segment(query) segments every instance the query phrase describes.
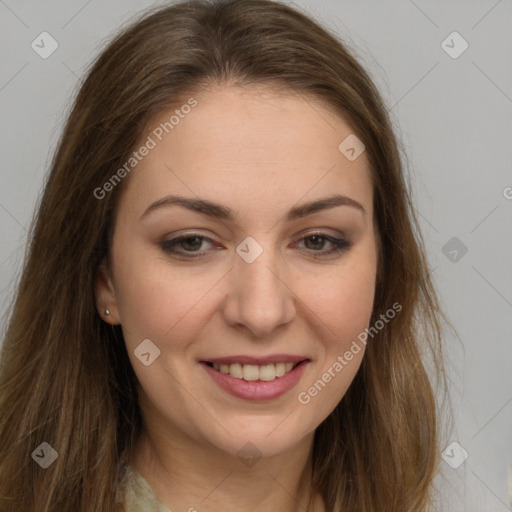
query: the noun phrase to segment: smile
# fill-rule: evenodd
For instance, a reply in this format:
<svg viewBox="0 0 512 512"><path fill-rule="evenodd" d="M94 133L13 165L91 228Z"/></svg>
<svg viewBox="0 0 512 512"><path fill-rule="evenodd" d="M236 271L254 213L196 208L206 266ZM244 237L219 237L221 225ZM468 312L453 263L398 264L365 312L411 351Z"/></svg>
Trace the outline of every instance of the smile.
<svg viewBox="0 0 512 512"><path fill-rule="evenodd" d="M257 360L250 358L229 358L229 360L201 361L201 365L216 384L224 391L238 398L249 400L270 400L279 397L297 385L307 366L311 361L303 357L278 357L279 361Z"/></svg>
<svg viewBox="0 0 512 512"><path fill-rule="evenodd" d="M237 379L242 379L248 381L254 381L258 380L265 381L271 381L284 375L292 370L299 363L288 362L284 363L281 363L261 365L234 363L235 364L227 364L209 363L214 369L224 374L228 374Z"/></svg>

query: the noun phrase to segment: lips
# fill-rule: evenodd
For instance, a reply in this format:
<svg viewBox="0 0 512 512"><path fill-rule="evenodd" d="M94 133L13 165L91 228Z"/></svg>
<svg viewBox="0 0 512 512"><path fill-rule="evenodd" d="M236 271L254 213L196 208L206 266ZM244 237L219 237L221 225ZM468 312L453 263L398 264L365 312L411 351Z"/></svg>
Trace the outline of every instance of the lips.
<svg viewBox="0 0 512 512"><path fill-rule="evenodd" d="M212 379L223 389L229 393L240 398L255 400L266 400L276 398L296 385L309 361L308 357L282 354L264 357L234 356L222 358L212 358L200 362Z"/></svg>

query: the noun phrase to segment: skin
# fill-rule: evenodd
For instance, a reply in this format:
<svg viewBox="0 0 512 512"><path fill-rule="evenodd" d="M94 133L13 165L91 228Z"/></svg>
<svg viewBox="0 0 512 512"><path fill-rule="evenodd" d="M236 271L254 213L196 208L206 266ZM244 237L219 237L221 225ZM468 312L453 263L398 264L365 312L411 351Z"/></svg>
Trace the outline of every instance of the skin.
<svg viewBox="0 0 512 512"><path fill-rule="evenodd" d="M131 362L140 384L140 404L145 426L130 460L163 502L173 511L324 511L324 504L318 494L309 507L313 432L341 400L361 364L365 346L306 406L298 401L298 393L311 387L349 348L359 333L369 326L374 297L377 262L377 235L373 215L373 193L366 153L350 162L337 147L353 131L346 121L318 100L261 86L246 88L219 84L195 97L199 104L135 167L119 202L111 251L112 268L101 267L96 285L99 314L108 306L111 314L104 321L121 325ZM198 361L237 354L260 356L279 354L305 355L310 360L297 386L278 398L257 402L234 397L218 387ZM212 200L234 210L234 222L211 218L176 205L156 209L140 220L148 206L169 194ZM350 206L336 206L293 221L282 220L289 208L337 193L359 202L366 212ZM187 260L165 252L159 243L182 235L185 229L207 238L202 241L193 240L174 248L180 252L206 251L203 257ZM316 229L333 237L349 239L353 246L337 254L321 257L333 244L309 238ZM253 263L246 263L235 250L248 235L254 238L264 251ZM143 339L150 339L162 353L147 367L133 353ZM251 468L243 464L236 453L249 441L258 448L261 457ZM171 116L175 109L159 114L149 126L156 127Z"/></svg>

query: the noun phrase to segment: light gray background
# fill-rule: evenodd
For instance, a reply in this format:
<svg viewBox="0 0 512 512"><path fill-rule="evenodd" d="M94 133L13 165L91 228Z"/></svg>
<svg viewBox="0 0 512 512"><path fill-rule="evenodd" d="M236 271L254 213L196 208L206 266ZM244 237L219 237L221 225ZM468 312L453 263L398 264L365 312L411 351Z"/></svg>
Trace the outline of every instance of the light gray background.
<svg viewBox="0 0 512 512"><path fill-rule="evenodd" d="M512 189L512 0L451 1L397 0L384 2L376 0L298 0L294 3L307 9L314 17L335 31L351 46L372 76L388 104L409 157L416 204L437 286L441 293L443 304L460 337L447 333L455 427L444 445L456 440L470 455L456 470L442 462L448 482L443 480L444 504L440 509L453 511L500 512L512 509L507 490L508 470L512 457ZM136 14L154 4L148 1L50 0L0 0L1 62L0 95L1 128L0 249L0 308L5 311L20 269L28 225L70 103L86 67L118 28ZM60 46L48 59L42 59L30 46L43 30L49 32ZM470 45L457 59L449 56L441 45L451 32L457 31ZM446 244L454 237L469 250L455 262L450 260ZM445 43L460 49L459 41Z"/></svg>

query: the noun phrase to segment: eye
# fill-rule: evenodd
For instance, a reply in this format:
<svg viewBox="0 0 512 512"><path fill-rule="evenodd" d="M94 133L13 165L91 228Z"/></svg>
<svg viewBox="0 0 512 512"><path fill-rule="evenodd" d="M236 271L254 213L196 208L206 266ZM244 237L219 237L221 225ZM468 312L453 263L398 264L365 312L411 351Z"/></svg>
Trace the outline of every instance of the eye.
<svg viewBox="0 0 512 512"><path fill-rule="evenodd" d="M307 235L301 238L299 241L305 241L306 249L312 253L318 253L316 254L311 254L315 257L323 257L339 253L348 250L353 244L347 240L338 238L319 232ZM330 249L324 251L325 243L330 244Z"/></svg>
<svg viewBox="0 0 512 512"><path fill-rule="evenodd" d="M206 255L209 248L204 248L203 243L210 244L210 248L214 243L211 239L197 233L192 233L185 236L182 236L160 242L159 245L165 253L181 258L189 259L202 257ZM347 240L338 238L319 232L315 232L303 237L298 240L305 243L307 255L319 258L330 256L348 250L353 244ZM329 248L324 250L327 243Z"/></svg>
<svg viewBox="0 0 512 512"><path fill-rule="evenodd" d="M207 251L198 249L200 249L204 241L208 241L213 244L211 239L198 234L189 234L191 235L177 237L173 239L161 241L159 245L167 253L188 258L195 258L203 255Z"/></svg>

